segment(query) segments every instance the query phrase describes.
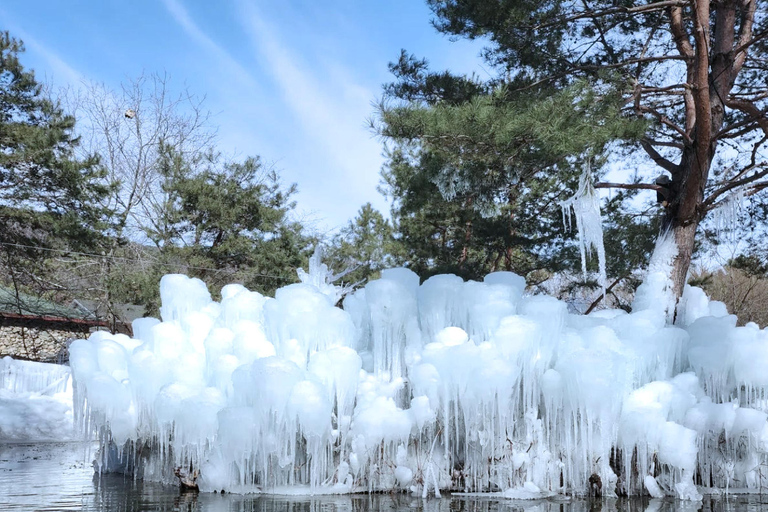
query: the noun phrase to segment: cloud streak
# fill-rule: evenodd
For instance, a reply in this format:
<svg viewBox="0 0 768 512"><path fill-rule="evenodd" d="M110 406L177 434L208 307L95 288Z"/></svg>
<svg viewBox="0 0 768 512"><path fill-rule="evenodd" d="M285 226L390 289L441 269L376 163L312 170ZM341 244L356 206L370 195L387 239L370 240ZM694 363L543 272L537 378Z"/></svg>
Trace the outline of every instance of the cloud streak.
<svg viewBox="0 0 768 512"><path fill-rule="evenodd" d="M322 63L316 59L311 66L282 41L274 25L265 21L252 3L240 2L241 22L251 40L252 47L280 91L285 105L302 129L308 148L315 154L301 162L309 167L300 186L310 186L313 193L322 196L322 211L328 212L331 222L352 217L365 200L369 200L382 209L386 207L384 200L377 194L378 173L382 164L381 147L364 125L372 110L371 101L376 96L372 90L356 81L354 74L340 63L323 59ZM312 34L302 34L310 39Z"/></svg>
<svg viewBox="0 0 768 512"><path fill-rule="evenodd" d="M242 82L248 85L254 85L256 82L252 75L228 52L207 35L194 21L184 6L177 0L163 0L163 4L176 23L183 29L185 33L199 45L216 57L219 63L223 64L229 73Z"/></svg>
<svg viewBox="0 0 768 512"><path fill-rule="evenodd" d="M4 11L0 10L0 18L10 33L22 40L27 50L32 52L37 55L46 62L47 66L51 69L54 76L62 81L74 86L78 86L84 79L83 73L81 73L47 46L12 22Z"/></svg>

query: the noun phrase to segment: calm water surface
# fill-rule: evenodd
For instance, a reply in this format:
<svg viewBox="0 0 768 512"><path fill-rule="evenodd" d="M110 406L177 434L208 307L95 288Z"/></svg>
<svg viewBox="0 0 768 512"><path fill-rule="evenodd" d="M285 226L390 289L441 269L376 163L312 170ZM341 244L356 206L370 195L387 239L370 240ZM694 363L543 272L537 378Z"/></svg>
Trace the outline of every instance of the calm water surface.
<svg viewBox="0 0 768 512"><path fill-rule="evenodd" d="M95 477L89 462L92 458L92 446L80 444L0 445L0 511L103 511L126 512L150 511L233 512L467 512L768 512L768 494L709 499L701 503L688 503L671 500L567 500L522 502L458 497L423 500L400 494L366 495L312 498L246 496L230 494L212 494L180 493L177 488L148 484L136 484L121 477Z"/></svg>

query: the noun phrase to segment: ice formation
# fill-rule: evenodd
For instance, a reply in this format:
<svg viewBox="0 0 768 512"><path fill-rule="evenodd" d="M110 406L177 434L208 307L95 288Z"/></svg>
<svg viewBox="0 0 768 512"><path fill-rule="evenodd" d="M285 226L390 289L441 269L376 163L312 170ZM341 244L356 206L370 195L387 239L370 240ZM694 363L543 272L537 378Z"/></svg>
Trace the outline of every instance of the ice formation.
<svg viewBox="0 0 768 512"><path fill-rule="evenodd" d="M0 442L15 441L59 441L73 438L72 381L69 367L59 365L15 360L9 357L0 358Z"/></svg>
<svg viewBox="0 0 768 512"><path fill-rule="evenodd" d="M737 227L739 226L739 217L743 209L746 196L744 189L739 188L732 191L722 200L712 212L713 221L719 237L724 237L727 241L736 242Z"/></svg>
<svg viewBox="0 0 768 512"><path fill-rule="evenodd" d="M589 164L579 179L579 186L574 196L560 203L563 214L563 222L566 228L570 230L571 222L571 210L575 217L578 236L582 271L585 281L587 277L587 270L586 263L593 250L598 256L598 281L604 290L606 285L606 258L603 238L602 221L600 209L600 198L592 184L592 177Z"/></svg>
<svg viewBox="0 0 768 512"><path fill-rule="evenodd" d="M646 276L643 282L636 291L632 306L633 311L652 310L665 317L671 322L674 317L676 300L673 290L673 284L670 278L675 258L678 254L678 248L672 231L666 231L660 234L650 259ZM685 316L687 308L683 307L679 310L680 315ZM680 299L686 301L687 295ZM681 320L680 324L685 324L685 320Z"/></svg>
<svg viewBox="0 0 768 512"><path fill-rule="evenodd" d="M311 279L279 289L272 299L233 284L223 288L221 303L213 301L201 280L168 274L161 281L162 319L141 319L134 322L134 338L98 333L70 347L77 413L84 429L101 439L100 470L129 472L137 477L176 483L178 473L194 479L203 491L286 493L338 493L400 489L424 496L447 490L533 498L556 494L646 494L698 499L707 488L761 488L768 444L768 333L752 323L740 328L721 303L709 301L700 289L686 288L679 325L671 326L658 302L666 300L664 283L646 286L632 313L607 309L587 316L569 314L566 304L550 296L525 296L523 278L508 272L491 273L480 283L449 275L434 276L423 283L407 269L392 269L344 299L344 309L334 307L335 295L313 285Z"/></svg>

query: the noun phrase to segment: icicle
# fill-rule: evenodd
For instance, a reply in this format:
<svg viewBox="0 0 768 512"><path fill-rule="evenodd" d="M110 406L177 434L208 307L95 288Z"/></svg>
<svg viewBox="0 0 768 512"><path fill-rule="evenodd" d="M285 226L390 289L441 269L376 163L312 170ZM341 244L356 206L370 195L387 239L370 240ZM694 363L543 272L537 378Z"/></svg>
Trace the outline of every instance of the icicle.
<svg viewBox="0 0 768 512"><path fill-rule="evenodd" d="M588 163L579 181L579 186L574 196L560 203L566 223L566 229L570 230L570 213L571 209L576 219L576 225L578 234L582 271L585 281L587 278L586 260L593 249L597 254L598 260L598 281L604 292L606 284L606 273L605 254L600 207L600 199L591 182L592 178L590 165Z"/></svg>
<svg viewBox="0 0 768 512"><path fill-rule="evenodd" d="M712 215L718 235L722 236L723 233L728 233L727 239L732 242L736 241L738 221L738 217L741 211L745 196L743 189L737 189L732 191L722 200L717 208L712 211Z"/></svg>

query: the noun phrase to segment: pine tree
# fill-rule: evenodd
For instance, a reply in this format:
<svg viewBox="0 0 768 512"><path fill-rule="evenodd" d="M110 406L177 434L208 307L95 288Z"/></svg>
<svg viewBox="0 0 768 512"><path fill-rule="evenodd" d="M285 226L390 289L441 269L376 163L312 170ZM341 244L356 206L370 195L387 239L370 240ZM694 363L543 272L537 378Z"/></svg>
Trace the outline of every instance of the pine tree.
<svg viewBox="0 0 768 512"><path fill-rule="evenodd" d="M79 160L73 156L79 141L74 134L74 118L65 114L58 104L45 96L32 71L26 70L18 59L24 50L23 43L4 31L0 36L0 241L3 253L4 278L17 289L27 287L42 292L66 288L66 283L53 283L44 270L45 265L57 251L97 250L102 239L109 212L100 207L99 198L111 190L104 180L104 173L95 157Z"/></svg>
<svg viewBox="0 0 768 512"><path fill-rule="evenodd" d="M163 147L159 170L163 179L162 188L166 198L162 218L154 219L156 228L147 230L147 235L161 251L163 263L178 262L181 271L203 279L215 292L229 282L239 282L252 289L268 294L281 286L296 281L296 269L307 264L314 240L306 234L302 225L291 219L290 214L295 207L292 197L296 190L295 184L284 188L277 172L264 166L258 157L250 157L241 162L225 161L218 154L212 153L191 159L169 147Z"/></svg>
<svg viewBox="0 0 768 512"><path fill-rule="evenodd" d="M395 237L392 225L384 216L368 202L359 209L357 216L353 219L332 238L325 254L325 258L331 267L339 271L347 272L343 277L344 282L354 285L365 285L369 280L379 278L381 270L397 266L403 260L402 246Z"/></svg>
<svg viewBox="0 0 768 512"><path fill-rule="evenodd" d="M600 90L585 80L562 89L550 88L545 94L514 91L507 85L428 71L428 64L404 53L391 68L398 80L385 88L387 97L380 110L378 131L395 144L384 172L384 191L394 199L393 216L409 254L408 265L421 274L448 272L475 279L495 270L510 270L528 276L533 283L557 272L581 266L566 235L558 202L565 198L565 191L574 189L585 166L591 161L596 168L610 142L617 138L633 139L641 136L647 126L643 120L625 120L620 115L622 96L617 86ZM609 208L617 215L606 228L612 229L621 224L648 233L649 223L647 217L625 217L618 205L630 194L616 195ZM632 271L612 265L615 278L626 278ZM635 239L630 247L646 256L645 248ZM635 265L636 258L625 259Z"/></svg>
<svg viewBox="0 0 768 512"><path fill-rule="evenodd" d="M611 183L604 186L654 189L666 198L661 228L672 233L678 249L671 276L675 295L681 295L696 241L697 228L707 214L725 202L733 191L750 197L768 188L768 164L764 150L768 137L768 86L765 79L768 68L768 3L764 0L709 0L561 2L461 0L427 0L435 15L434 26L447 35L488 41L483 57L499 73L495 81L521 93L546 95L553 89L560 89L588 80L601 90L616 84L622 97L621 115L625 118L645 119L652 124L632 145L669 177L669 183ZM736 148L736 152L724 152L723 147Z"/></svg>

